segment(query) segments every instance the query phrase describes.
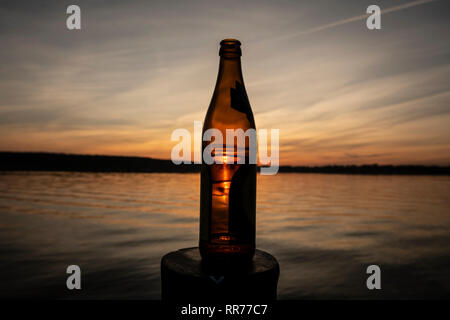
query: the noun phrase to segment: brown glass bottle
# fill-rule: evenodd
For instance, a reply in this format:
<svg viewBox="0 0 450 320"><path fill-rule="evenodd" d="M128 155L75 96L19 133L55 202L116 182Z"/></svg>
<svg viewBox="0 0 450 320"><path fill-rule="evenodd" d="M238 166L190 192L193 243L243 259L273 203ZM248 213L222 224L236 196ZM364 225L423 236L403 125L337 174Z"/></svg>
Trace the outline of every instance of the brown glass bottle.
<svg viewBox="0 0 450 320"><path fill-rule="evenodd" d="M257 172L256 164L252 161L249 152L253 152L256 160L256 148L249 148L249 139L245 137L245 152L238 152L237 146L226 141L227 129L241 129L245 132L249 129L255 129L254 119L245 88L242 75L240 58L241 54L240 41L233 39L221 40L219 72L213 96L204 121L203 132L212 128L219 130L223 137L222 152L215 149L213 155L215 160L221 159L223 163L207 164L202 158L201 177L200 235L199 247L202 259L206 261L244 261L251 261L255 251L256 178ZM203 141L201 154L210 143L216 143L213 137L210 141ZM236 160L244 155L245 163L238 164Z"/></svg>

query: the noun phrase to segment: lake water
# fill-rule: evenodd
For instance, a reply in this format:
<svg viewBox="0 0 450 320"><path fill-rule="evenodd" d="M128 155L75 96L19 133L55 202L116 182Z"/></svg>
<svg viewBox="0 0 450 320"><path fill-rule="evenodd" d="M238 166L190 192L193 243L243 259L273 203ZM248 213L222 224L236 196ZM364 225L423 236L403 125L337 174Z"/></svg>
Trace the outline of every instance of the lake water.
<svg viewBox="0 0 450 320"><path fill-rule="evenodd" d="M199 174L148 174L15 172L0 174L0 297L160 299L160 259L166 253L180 248L196 246L198 241L199 195ZM278 291L278 299L325 298L411 298L450 297L450 176L386 176L299 174L279 174L275 176L258 176L257 207L257 247L277 257L281 270ZM82 272L82 290L66 290L66 267L72 264L80 265ZM372 264L380 265L382 289L369 291L366 286L366 267Z"/></svg>

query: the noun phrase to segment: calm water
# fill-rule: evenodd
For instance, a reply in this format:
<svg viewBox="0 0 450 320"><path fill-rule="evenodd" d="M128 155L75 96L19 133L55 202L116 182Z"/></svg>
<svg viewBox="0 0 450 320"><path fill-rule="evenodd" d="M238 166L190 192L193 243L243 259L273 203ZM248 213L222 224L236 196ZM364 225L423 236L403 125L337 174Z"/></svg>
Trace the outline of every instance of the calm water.
<svg viewBox="0 0 450 320"><path fill-rule="evenodd" d="M199 174L103 174L81 173L0 173L0 293L1 297L98 298L135 298L160 299L160 258L169 251L197 245L199 206ZM280 299L315 298L387 298L450 297L450 177L330 175L310 174L278 174L277 176L258 176L257 231L257 247L278 257L281 269L278 293ZM82 268L82 290L77 292L66 290L66 266L76 264ZM378 263L382 272L382 291L366 290L366 266Z"/></svg>

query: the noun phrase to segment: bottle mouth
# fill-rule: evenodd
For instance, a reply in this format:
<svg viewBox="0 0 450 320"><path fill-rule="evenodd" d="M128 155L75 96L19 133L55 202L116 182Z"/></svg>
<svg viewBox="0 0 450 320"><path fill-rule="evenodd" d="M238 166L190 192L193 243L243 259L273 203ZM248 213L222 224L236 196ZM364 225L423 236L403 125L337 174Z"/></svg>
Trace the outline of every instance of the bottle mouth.
<svg viewBox="0 0 450 320"><path fill-rule="evenodd" d="M242 56L242 52L240 47L242 42L238 41L240 40L227 38L221 41L220 44L219 56L221 56L229 58L238 57Z"/></svg>

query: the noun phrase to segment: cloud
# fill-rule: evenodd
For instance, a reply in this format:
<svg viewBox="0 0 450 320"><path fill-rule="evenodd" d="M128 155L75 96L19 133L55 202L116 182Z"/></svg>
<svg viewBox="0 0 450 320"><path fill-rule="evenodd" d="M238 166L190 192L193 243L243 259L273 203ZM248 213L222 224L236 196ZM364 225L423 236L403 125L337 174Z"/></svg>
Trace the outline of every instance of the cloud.
<svg viewBox="0 0 450 320"><path fill-rule="evenodd" d="M237 36L243 42L243 74L258 128L280 128L281 164L294 164L363 161L397 162L424 161L449 162L448 134L450 65L449 23L445 1L414 1L385 9L384 13L395 12L431 2L437 3L422 9L420 19L411 19L406 13L391 21L390 27L369 35L362 26L353 28L350 22L364 19L367 15L338 19L366 7L359 1L282 2L264 1L199 1L173 2L169 1L89 2L80 0L83 19L81 32L75 33L65 30L65 4L54 1L47 6L34 2L28 6L8 0L0 12L0 40L6 49L0 52L0 149L145 155L169 158L171 146L170 135L173 129L183 127L192 130L192 121L204 119L214 88L218 65L218 43L222 37ZM312 34L295 42L295 37L302 34ZM317 32L333 28L335 32ZM314 28L308 28L312 23L319 24Z"/></svg>
<svg viewBox="0 0 450 320"><path fill-rule="evenodd" d="M281 39L287 39L303 35L306 35L332 28L347 24L349 23L366 19L370 14L364 14L362 15L355 16L348 18L339 20L329 23L325 24L299 32L283 36ZM439 0L417 0L408 3L396 6L381 10L381 14L386 14L425 4Z"/></svg>

